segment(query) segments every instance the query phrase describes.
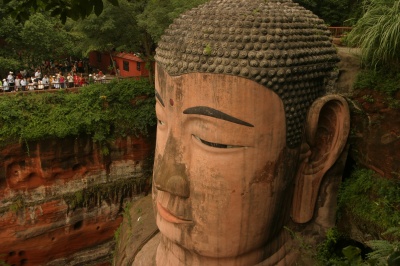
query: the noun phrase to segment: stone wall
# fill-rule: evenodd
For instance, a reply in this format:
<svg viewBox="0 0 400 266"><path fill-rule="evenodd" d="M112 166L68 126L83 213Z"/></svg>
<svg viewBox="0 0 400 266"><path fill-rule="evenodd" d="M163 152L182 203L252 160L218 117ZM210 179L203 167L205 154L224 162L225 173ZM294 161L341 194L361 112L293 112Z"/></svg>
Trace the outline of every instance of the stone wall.
<svg viewBox="0 0 400 266"><path fill-rule="evenodd" d="M104 155L100 146L94 143L89 136L74 137L63 139L50 139L29 143L22 143L10 145L0 149L0 259L11 265L109 265L114 247L113 235L122 220L121 212L125 201L137 198L146 193L150 183L154 143L154 134L148 137L138 137L130 136L115 141L108 147L109 153Z"/></svg>

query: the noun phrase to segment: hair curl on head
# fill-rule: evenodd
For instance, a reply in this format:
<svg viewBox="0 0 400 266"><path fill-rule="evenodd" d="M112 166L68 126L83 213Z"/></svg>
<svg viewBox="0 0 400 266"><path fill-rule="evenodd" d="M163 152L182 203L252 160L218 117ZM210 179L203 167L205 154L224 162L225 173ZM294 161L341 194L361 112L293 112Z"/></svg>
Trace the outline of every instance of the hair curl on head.
<svg viewBox="0 0 400 266"><path fill-rule="evenodd" d="M174 21L165 32L160 41L156 53L156 61L172 76L195 72L213 73L238 76L250 79L276 92L282 100L285 108L287 132L287 145L292 148L297 147L301 142L304 120L308 109L315 99L325 94L326 85L332 77L332 73L339 59L330 39L330 33L323 21L311 12L289 0L213 0L207 3L186 12Z"/></svg>

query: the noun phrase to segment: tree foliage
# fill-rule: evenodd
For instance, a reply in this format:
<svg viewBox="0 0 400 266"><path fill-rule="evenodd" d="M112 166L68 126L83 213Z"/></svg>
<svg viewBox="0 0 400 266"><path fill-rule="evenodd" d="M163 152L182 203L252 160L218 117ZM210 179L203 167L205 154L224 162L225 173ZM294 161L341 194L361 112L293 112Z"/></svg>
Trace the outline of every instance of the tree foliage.
<svg viewBox="0 0 400 266"><path fill-rule="evenodd" d="M74 46L73 39L64 28L56 19L45 16L39 13L31 15L30 19L26 21L19 35L21 42L19 46L21 49L21 56L25 57L26 61L34 65L38 65L43 61L52 57L57 58L64 55L69 54L70 50Z"/></svg>
<svg viewBox="0 0 400 266"><path fill-rule="evenodd" d="M81 37L81 41L79 45L87 53L94 50L107 52L118 51L134 52L147 62L150 75L150 79L152 79L153 70L151 68L157 42L164 31L180 13L185 10L205 2L207 0L196 0L192 1L180 0L137 0L133 1L123 0L119 0L119 6L115 6L110 4L105 4L103 12L98 17L94 14L89 15L86 19L76 22L67 22L66 26L73 25L71 33Z"/></svg>
<svg viewBox="0 0 400 266"><path fill-rule="evenodd" d="M97 84L81 88L78 93L69 93L63 90L53 93L42 93L38 94L32 93L5 94L1 96L0 107L0 141L3 145L14 142L40 140L48 138L62 138L70 136L77 136L82 134L91 135L94 141L103 144L117 137L132 134L147 134L149 127L154 126L156 121L154 110L154 87L146 80L126 80L107 84Z"/></svg>
<svg viewBox="0 0 400 266"><path fill-rule="evenodd" d="M350 26L355 23L361 14L361 4L362 0L305 0L292 0L298 3L304 7L310 10L324 20L328 25L333 26L343 26L348 25Z"/></svg>
<svg viewBox="0 0 400 266"><path fill-rule="evenodd" d="M0 75L4 75L8 70L19 70L25 68L35 67L41 65L43 61L73 55L75 45L78 40L77 36L71 35L60 22L57 18L51 17L45 14L36 13L31 15L29 19L23 24L15 23L15 19L8 16L0 19L0 39L4 40L4 45L0 46Z"/></svg>
<svg viewBox="0 0 400 266"><path fill-rule="evenodd" d="M8 11L13 17L22 22L28 20L30 15L37 12L49 11L53 17L58 16L64 24L69 17L74 20L84 19L93 14L99 16L105 9L109 3L117 7L121 2L121 0L32 0L28 1L10 0L3 0L4 4L8 6ZM206 0L194 0L190 1L174 0L129 0L130 3L145 10L140 21L146 21L151 29L149 32L153 38L157 40L157 36L160 36L160 28L157 24L165 25L170 23L172 18L186 9L208 1ZM362 0L293 0L310 10L325 20L329 25L336 26L342 26L343 22L353 18L357 18L359 14L359 7Z"/></svg>
<svg viewBox="0 0 400 266"><path fill-rule="evenodd" d="M141 13L137 15L137 21L139 26L147 31L155 42L158 42L161 36L164 31L172 22L178 16L185 11L189 9L197 6L208 1L206 0L194 0L190 1L180 0L146 0L147 4Z"/></svg>
<svg viewBox="0 0 400 266"><path fill-rule="evenodd" d="M146 32L139 27L136 20L137 11L134 4L132 4L125 0L119 0L119 6L114 6L110 4L105 4L103 12L98 16L94 14L89 15L86 19L75 22L73 21L68 21L66 25L71 25L71 33L75 34L82 37L79 46L87 53L94 50L101 51L106 51L115 50L122 51L143 52L143 40L145 37Z"/></svg>
<svg viewBox="0 0 400 266"><path fill-rule="evenodd" d="M24 23L19 23L9 14L15 14L6 9L13 6L12 10L20 10L24 5L28 5L27 1L13 1L4 1L8 4L0 7L0 12L3 16L0 20L0 38L5 40L6 45L0 47L0 74L2 75L11 69L17 70L16 64L11 64L11 59L19 61L20 65L37 66L45 60L56 59L67 56L84 57L91 51L123 51L136 53L147 62L153 62L156 44L161 35L175 17L185 10L205 2L206 0L187 1L183 0L118 0L118 6L115 1L104 1L101 14L93 10L89 13L85 14L85 18L76 20L67 19L63 25L60 20L60 14L52 10L62 3L58 0L29 1L30 5L35 5L30 10L29 16L24 17ZM78 5L76 1L70 1L66 8L71 5ZM79 1L80 5L84 5L89 1ZM50 10L43 14L39 13L40 10ZM149 69L151 78L153 71ZM77 18L83 18L80 14ZM153 64L149 63L149 68ZM3 70L1 66L6 66Z"/></svg>
<svg viewBox="0 0 400 266"><path fill-rule="evenodd" d="M400 188L395 180L389 180L381 178L373 171L361 168L355 170L352 174L350 178L344 181L341 186L338 202L340 214L347 213L351 215L355 222L359 222L368 226L368 231L372 234L380 235L384 232L391 228L400 226Z"/></svg>
<svg viewBox="0 0 400 266"><path fill-rule="evenodd" d="M72 19L77 20L81 18L85 18L94 12L96 15L100 15L103 10L104 3L103 0L33 0L28 1L12 0L2 0L3 4L7 6L7 13L11 14L17 21L22 22L28 20L31 14L43 12L51 12L50 14L54 17L58 16L64 24L68 17ZM118 0L104 0L116 6L118 5Z"/></svg>
<svg viewBox="0 0 400 266"><path fill-rule="evenodd" d="M398 71L399 69L400 43L400 1L392 0L364 0L364 13L362 17L355 26L348 36L348 39L350 43L361 48L362 52L362 61L364 65L373 69L383 68Z"/></svg>

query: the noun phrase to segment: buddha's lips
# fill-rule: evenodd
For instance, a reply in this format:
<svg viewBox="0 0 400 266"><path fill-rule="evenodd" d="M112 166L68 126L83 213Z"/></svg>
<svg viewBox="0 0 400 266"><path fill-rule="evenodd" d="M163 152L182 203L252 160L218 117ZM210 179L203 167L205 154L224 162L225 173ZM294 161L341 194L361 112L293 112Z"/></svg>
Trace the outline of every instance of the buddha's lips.
<svg viewBox="0 0 400 266"><path fill-rule="evenodd" d="M193 222L190 220L186 220L179 218L172 214L166 209L158 202L157 201L157 206L158 214L165 220L172 223L181 224L190 224Z"/></svg>

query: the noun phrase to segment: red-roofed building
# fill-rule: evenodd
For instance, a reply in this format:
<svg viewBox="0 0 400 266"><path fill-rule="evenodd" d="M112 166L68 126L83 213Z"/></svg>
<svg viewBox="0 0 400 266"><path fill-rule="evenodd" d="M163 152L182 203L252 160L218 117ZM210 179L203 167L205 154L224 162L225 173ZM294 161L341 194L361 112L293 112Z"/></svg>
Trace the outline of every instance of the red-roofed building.
<svg viewBox="0 0 400 266"><path fill-rule="evenodd" d="M130 53L119 52L115 52L112 56L121 77L145 77L149 76L149 72L145 66L146 62L134 54ZM108 67L112 66L110 54L94 51L89 54L89 63L92 68L96 69L101 70L105 73L110 73L114 74L112 70Z"/></svg>
<svg viewBox="0 0 400 266"><path fill-rule="evenodd" d="M119 69L120 75L122 77L131 77L142 76L146 77L149 76L149 73L145 66L145 61L138 57L134 54L128 53L115 53L113 57L116 64L117 69Z"/></svg>

